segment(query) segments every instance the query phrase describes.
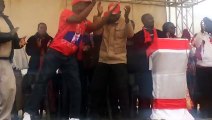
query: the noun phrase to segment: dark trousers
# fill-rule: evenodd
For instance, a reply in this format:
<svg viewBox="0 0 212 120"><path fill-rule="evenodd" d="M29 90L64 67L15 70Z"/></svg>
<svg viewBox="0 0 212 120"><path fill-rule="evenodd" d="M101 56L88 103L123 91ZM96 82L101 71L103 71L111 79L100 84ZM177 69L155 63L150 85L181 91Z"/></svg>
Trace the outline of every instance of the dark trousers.
<svg viewBox="0 0 212 120"><path fill-rule="evenodd" d="M135 81L135 73L130 73L129 71L129 93L130 99L129 97L130 108L131 112L130 110L130 117L132 118L137 117L138 113L137 115L138 112L137 112L140 108L140 104L139 106L140 101L138 100L140 100L139 91L138 83L136 82Z"/></svg>
<svg viewBox="0 0 212 120"><path fill-rule="evenodd" d="M139 72L138 71L135 75L135 79L139 87L139 95L140 97L139 102L140 102L139 104L141 109L141 113L144 118L148 118L151 114L151 107L150 107L152 104L152 100L153 96L152 95L153 87L152 76L152 72L148 70L145 71Z"/></svg>
<svg viewBox="0 0 212 120"><path fill-rule="evenodd" d="M81 94L82 98L81 96L82 99L81 104L81 118L83 118L87 117L88 109L88 98L90 93L89 90L90 83L91 83L95 67L94 69L94 67L92 68L87 68L85 67L85 63L82 61L78 61L80 77L81 85L81 92L82 90Z"/></svg>
<svg viewBox="0 0 212 120"><path fill-rule="evenodd" d="M38 109L41 99L42 101L43 96L46 92L47 85L48 81L55 73L59 67L62 72L62 78L66 83L68 86L68 93L70 101L68 105L66 106L69 106L69 117L71 117L78 118L79 116L80 111L81 95L81 87L79 78L78 67L77 62L74 56L67 57L56 51L52 49L49 49L46 54L45 58L44 59L44 63L42 67L38 77L36 81L31 95L25 105L25 112L27 112L33 114Z"/></svg>
<svg viewBox="0 0 212 120"><path fill-rule="evenodd" d="M212 93L211 95L212 87L212 67L197 67L196 69L197 85L199 86L197 86L200 93L199 101L200 105L200 112L204 114L210 115L211 118L212 116Z"/></svg>
<svg viewBox="0 0 212 120"><path fill-rule="evenodd" d="M102 117L102 112L104 112L107 108L105 105L107 90L109 88L111 108L112 110L112 114L113 118L117 117L117 116L125 118L127 118L129 114L129 104L128 85L128 74L126 64L109 64L99 63L97 66L97 67L94 74L93 80L91 83L91 108L90 106L91 112L91 117ZM118 115L117 111L118 107L117 105L120 105L121 116ZM119 99L119 104L118 102Z"/></svg>

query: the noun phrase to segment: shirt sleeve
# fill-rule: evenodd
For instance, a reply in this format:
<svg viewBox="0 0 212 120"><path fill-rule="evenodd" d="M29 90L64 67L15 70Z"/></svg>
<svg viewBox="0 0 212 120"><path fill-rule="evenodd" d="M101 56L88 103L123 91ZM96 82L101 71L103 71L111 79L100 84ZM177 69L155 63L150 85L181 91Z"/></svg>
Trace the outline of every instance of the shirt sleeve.
<svg viewBox="0 0 212 120"><path fill-rule="evenodd" d="M67 19L75 14L71 11L66 9L67 10L63 10L60 17L61 21L60 20L60 25L62 21L63 22L66 23Z"/></svg>
<svg viewBox="0 0 212 120"><path fill-rule="evenodd" d="M200 42L200 39L199 34L195 34L197 35L194 35L194 37L192 41L192 45L195 47L199 47L201 44L202 39Z"/></svg>
<svg viewBox="0 0 212 120"><path fill-rule="evenodd" d="M89 30L89 28L87 26L91 25L93 23L91 21L87 20L87 24L85 32L86 30L87 33L91 33L93 31Z"/></svg>
<svg viewBox="0 0 212 120"><path fill-rule="evenodd" d="M19 45L20 39L17 34L16 34L13 41L13 47L14 49L18 49L23 48Z"/></svg>
<svg viewBox="0 0 212 120"><path fill-rule="evenodd" d="M0 43L2 43L7 42L12 40L13 38L10 33L4 33L0 32Z"/></svg>

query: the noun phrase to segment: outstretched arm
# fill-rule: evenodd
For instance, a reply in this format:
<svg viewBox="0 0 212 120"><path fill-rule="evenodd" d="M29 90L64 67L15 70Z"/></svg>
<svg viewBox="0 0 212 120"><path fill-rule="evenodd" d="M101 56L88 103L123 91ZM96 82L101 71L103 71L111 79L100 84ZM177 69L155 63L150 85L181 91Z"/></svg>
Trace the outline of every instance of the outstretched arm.
<svg viewBox="0 0 212 120"><path fill-rule="evenodd" d="M2 43L10 41L14 38L11 34L12 33L4 33L0 32L0 43Z"/></svg>
<svg viewBox="0 0 212 120"><path fill-rule="evenodd" d="M110 17L112 13L118 5L120 3L117 2L113 9L110 11L109 10L107 15L102 17L101 19L99 16L99 20L98 20L93 23L89 25L88 26L89 31L95 31L101 28L102 28L103 25L106 24L106 23ZM100 8L96 8L98 9L98 13ZM101 3L100 4L101 6Z"/></svg>
<svg viewBox="0 0 212 120"><path fill-rule="evenodd" d="M130 6L125 6L124 11L125 9L125 16L124 14L126 26L125 31L128 38L132 38L134 35L133 27L130 21L129 16L131 10Z"/></svg>
<svg viewBox="0 0 212 120"><path fill-rule="evenodd" d="M79 23L86 19L87 16L89 15L96 3L96 0L92 0L92 3L85 9L79 14L77 14L70 16L67 20L67 22L72 23Z"/></svg>
<svg viewBox="0 0 212 120"><path fill-rule="evenodd" d="M17 27L15 28L9 32L8 33L0 32L0 43L2 43L10 41L16 39L18 29L20 28Z"/></svg>

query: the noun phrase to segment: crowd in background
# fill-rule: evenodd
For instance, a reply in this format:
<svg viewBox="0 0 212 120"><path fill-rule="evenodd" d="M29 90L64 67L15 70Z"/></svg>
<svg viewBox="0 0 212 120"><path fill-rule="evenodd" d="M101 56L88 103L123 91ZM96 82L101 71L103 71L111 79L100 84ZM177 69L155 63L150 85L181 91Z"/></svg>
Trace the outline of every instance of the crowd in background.
<svg viewBox="0 0 212 120"><path fill-rule="evenodd" d="M108 7L108 11L104 12L100 1L97 5L98 14L93 17L93 23L86 18L96 3L96 1L77 0L73 0L72 5L72 11L66 9L61 13L58 32L54 38L48 35L46 23L38 23L37 32L28 39L18 37L17 32L18 29L13 27L12 23L7 16L3 14L4 8L4 1L0 0L0 98L0 120L10 120L12 111L12 120L18 120L18 110L24 110L24 120L37 120L43 118L43 111L47 112L47 118L60 120L64 119L74 120L90 118L91 120L110 119L118 120L139 118L141 120L150 118L153 97L152 92L153 87L151 70L149 70L149 63L146 51L153 41L158 38L178 38L175 33L176 26L170 22L165 22L161 30L154 27L154 17L149 13L142 15L141 20L144 26L140 31L134 34L135 22L129 18L130 10L130 6L125 6L123 18L121 15L120 3L110 3ZM181 38L188 39L190 43L190 52L188 56L187 78L188 92L188 105L191 113L196 116L198 112L198 103L200 106L200 114L202 118L212 117L212 98L211 94L212 88L212 43L211 32L212 22L209 18L204 18L201 23L201 31L193 36L189 33L188 29L183 30ZM13 58L13 49L25 49L25 51L30 58L26 75L22 76L21 69L11 65Z"/></svg>

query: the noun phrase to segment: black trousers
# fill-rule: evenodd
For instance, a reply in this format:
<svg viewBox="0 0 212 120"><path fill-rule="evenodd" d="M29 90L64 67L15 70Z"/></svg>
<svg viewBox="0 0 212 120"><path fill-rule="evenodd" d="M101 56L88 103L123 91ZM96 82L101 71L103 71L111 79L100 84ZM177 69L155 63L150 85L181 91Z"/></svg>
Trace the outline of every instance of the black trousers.
<svg viewBox="0 0 212 120"><path fill-rule="evenodd" d="M141 110L140 113L142 115L142 119L149 119L149 118L151 114L151 108L153 96L152 95L153 88L152 77L152 72L148 70L144 71L138 72L135 74L135 80L137 83L139 87L139 105Z"/></svg>
<svg viewBox="0 0 212 120"><path fill-rule="evenodd" d="M80 109L81 97L81 83L80 83L78 67L77 62L74 56L67 57L56 51L52 49L49 49L47 52L45 57L44 58L44 63L37 79L35 83L35 85L32 91L32 93L25 105L25 112L32 114L38 109L40 102L46 92L47 85L49 78L51 78L59 67L62 72L62 78L66 83L68 86L68 96L70 101L68 105L66 106L69 106L69 117L74 118L79 118Z"/></svg>
<svg viewBox="0 0 212 120"><path fill-rule="evenodd" d="M82 90L81 95L82 100L81 103L81 118L83 118L87 117L88 109L88 100L90 92L89 91L90 84L92 80L93 75L95 68L96 67L91 68L87 68L85 67L85 63L82 61L78 61L79 69L80 76L81 86L81 92Z"/></svg>
<svg viewBox="0 0 212 120"><path fill-rule="evenodd" d="M118 117L125 118L129 117L129 104L128 85L128 75L127 68L126 64L108 64L100 63L98 64L93 77L93 81L91 83L91 104L90 109L91 113L91 117L97 117L95 118L101 117L102 113L108 108L105 105L107 90L107 88L109 88L110 98L111 107L112 111L112 117L114 118ZM120 109L121 115L118 115L118 106L116 105L120 105ZM118 101L119 99L119 103Z"/></svg>
<svg viewBox="0 0 212 120"><path fill-rule="evenodd" d="M200 93L199 101L200 105L200 112L207 113L205 114L210 114L210 117L212 117L212 93L211 95L212 87L212 67L197 67L196 70L197 83L197 87Z"/></svg>

